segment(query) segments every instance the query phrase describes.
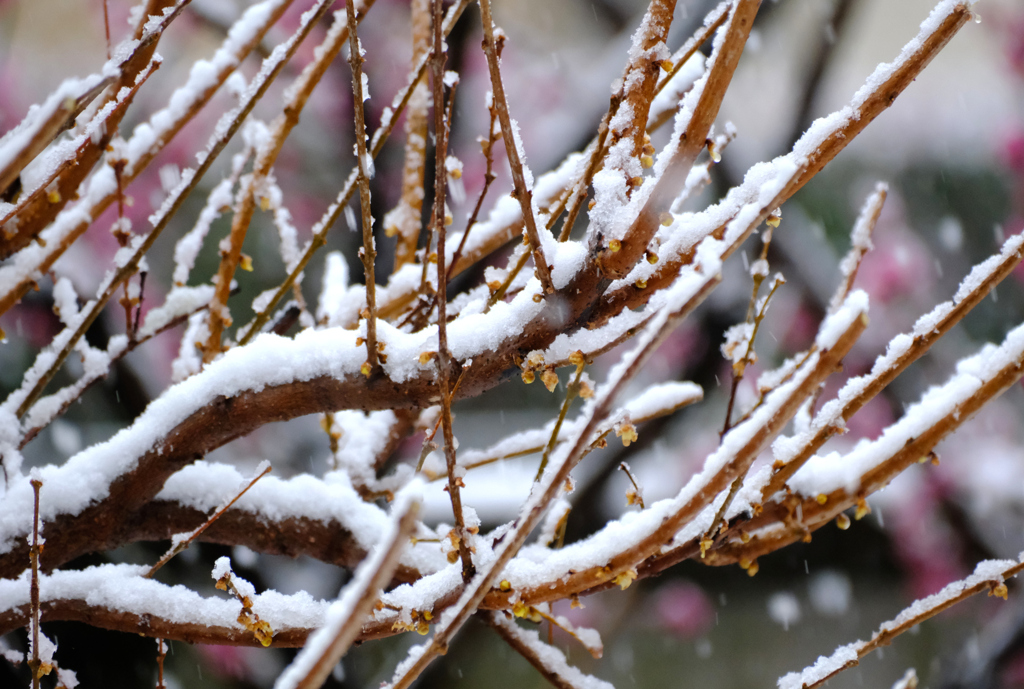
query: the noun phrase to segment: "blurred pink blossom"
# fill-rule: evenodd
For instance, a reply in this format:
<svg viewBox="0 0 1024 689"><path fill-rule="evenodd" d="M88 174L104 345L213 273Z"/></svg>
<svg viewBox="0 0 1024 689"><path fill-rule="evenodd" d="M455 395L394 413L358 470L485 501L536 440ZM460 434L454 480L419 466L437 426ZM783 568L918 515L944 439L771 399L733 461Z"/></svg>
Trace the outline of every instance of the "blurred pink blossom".
<svg viewBox="0 0 1024 689"><path fill-rule="evenodd" d="M715 616L714 607L703 589L695 583L683 580L670 582L660 587L653 595L656 624L665 630L685 639L692 639L706 634L714 622Z"/></svg>

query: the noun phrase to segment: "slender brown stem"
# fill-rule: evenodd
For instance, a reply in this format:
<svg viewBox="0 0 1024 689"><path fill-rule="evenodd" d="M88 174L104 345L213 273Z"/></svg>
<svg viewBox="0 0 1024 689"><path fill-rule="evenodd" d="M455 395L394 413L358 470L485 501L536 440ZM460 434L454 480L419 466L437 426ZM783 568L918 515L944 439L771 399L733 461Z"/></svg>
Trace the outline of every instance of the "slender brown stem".
<svg viewBox="0 0 1024 689"><path fill-rule="evenodd" d="M318 249L325 245L327 233L336 223L355 192L357 182L358 170L353 169L335 200L314 228L314 234L299 260L275 292L264 309L257 314L248 330L239 339L239 344L244 345L250 342L267 322L273 310L303 272ZM369 149L370 155L375 159L379 154L398 121L398 117L405 108L413 92L414 86L427 67L429 56L425 56L413 71L409 84L393 98L391 109L392 115L381 122L381 126L374 132ZM448 34L471 0L461 0L450 8L444 23L444 33Z"/></svg>
<svg viewBox="0 0 1024 689"><path fill-rule="evenodd" d="M497 111L517 198L519 202L525 226L527 236L530 242L537 274L542 284L543 292L549 294L555 291L551 278L550 271L541 245L532 204L533 193L526 183L515 134L513 130L499 65L499 61L489 0L479 0L481 12L484 40L484 50L487 60L494 104Z"/></svg>
<svg viewBox="0 0 1024 689"><path fill-rule="evenodd" d="M473 209L467 221L466 228L452 259L451 264L448 268L448 281L453 277L455 266L462 256L463 249L473 227L476 223L484 200L496 176L493 172L493 149L496 139L494 128L496 114L492 106L489 113L488 135L486 140L480 140L485 159L485 166L484 183Z"/></svg>
<svg viewBox="0 0 1024 689"><path fill-rule="evenodd" d="M376 306L375 260L376 256L372 225L366 133L364 114L363 65L362 49L358 37L354 6L352 2L346 2L349 28L349 61L353 76L356 150L362 231L362 247L360 254L364 269L367 310L365 315L366 323L365 339L367 354L367 359L363 373L368 377L378 366L376 323L377 319Z"/></svg>
<svg viewBox="0 0 1024 689"><path fill-rule="evenodd" d="M109 18L108 5L108 0L103 0L103 9L105 29L106 45L106 55L108 61L111 57L111 39Z"/></svg>
<svg viewBox="0 0 1024 689"><path fill-rule="evenodd" d="M269 464L264 470L257 475L225 505L208 518L201 526L192 532L185 538L174 543L170 549L150 569L143 577L152 578L156 572L169 562L174 556L188 548L195 539L205 531L243 496L254 485L271 471Z"/></svg>
<svg viewBox="0 0 1024 689"><path fill-rule="evenodd" d="M39 579L39 560L41 549L39 541L39 511L40 491L43 481L33 478L31 482L34 494L32 543L30 553L31 575L30 591L32 656L28 663L31 670L33 689L39 689L42 672L41 662L39 654L40 634L40 602Z"/></svg>
<svg viewBox="0 0 1024 689"><path fill-rule="evenodd" d="M393 221L385 220L385 230L388 235L397 235L394 271L415 261L417 245L422 224L423 196L428 125L429 88L425 72L416 81L412 95L406 108L405 134L406 138L401 194L398 207L388 215ZM429 0L412 0L410 4L413 52L412 63L414 67L431 50L431 12Z"/></svg>
<svg viewBox="0 0 1024 689"><path fill-rule="evenodd" d="M456 471L455 441L452 426L450 384L452 366L447 337L447 289L445 203L446 179L445 164L450 123L446 121L444 103L444 67L447 60L447 52L443 43L442 20L442 0L432 0L433 30L433 50L431 61L434 108L435 160L434 202L432 223L437 239L437 284L436 288L438 337L438 383L442 409L441 421L444 438L446 463L448 468L448 491L452 506L464 582L469 582L476 573L469 548L460 493L461 478Z"/></svg>
<svg viewBox="0 0 1024 689"><path fill-rule="evenodd" d="M545 447L537 473L534 479L535 483L540 481L547 466L550 455L557 443L562 426L572 401L578 395L579 385L584 369L584 364L580 363L577 367L575 378L573 382L567 388L566 394L548 442ZM582 359L582 352L579 357Z"/></svg>
<svg viewBox="0 0 1024 689"><path fill-rule="evenodd" d="M164 662L166 657L167 647L167 642L161 638L157 638L157 664L158 670L157 685L157 689L165 689L164 678Z"/></svg>

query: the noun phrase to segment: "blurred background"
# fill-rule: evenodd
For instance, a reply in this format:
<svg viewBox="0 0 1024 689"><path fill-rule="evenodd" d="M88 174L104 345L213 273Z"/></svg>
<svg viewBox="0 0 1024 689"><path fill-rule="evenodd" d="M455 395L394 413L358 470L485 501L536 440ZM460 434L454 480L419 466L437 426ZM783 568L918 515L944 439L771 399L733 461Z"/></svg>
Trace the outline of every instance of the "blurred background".
<svg viewBox="0 0 1024 689"><path fill-rule="evenodd" d="M758 575L688 562L630 589L587 597L582 610L555 610L602 632L605 659L594 662L571 638L554 636L581 668L622 687L682 686L725 687L773 686L776 678L873 631L911 602L970 572L980 558L1016 557L1024 545L1024 397L1017 385L937 449L941 465L914 467L870 501L873 513L844 533L826 525L812 540L761 559ZM967 25L901 97L785 208L768 260L788 281L774 298L757 343L759 372L809 344L834 287L856 213L878 180L889 184L889 197L856 284L871 296L871 325L825 393L834 392L845 377L866 372L891 338L953 293L964 274L1024 227L1024 8L1018 0L978 2L981 23ZM784 153L813 120L845 105L878 63L893 60L934 6L927 0L765 0L720 117L739 131L692 210L714 202L754 163ZM529 166L538 174L587 144L603 112L646 3L630 0L496 0L496 20L510 37L502 60L512 115L520 124ZM694 380L705 388L705 403L641 427L639 443L593 454L578 471L569 539L580 539L626 509L627 478L614 468L628 459L649 503L676 493L718 443L732 373L718 351L726 328L744 319L751 288L745 264L761 251L756 237L731 261L721 288L662 348L636 382L635 390L659 380ZM831 682L832 687L889 686L912 666L926 687L1024 687L1024 604L1012 583L1009 602L978 597L932 620ZM95 0L0 0L0 131L7 131L66 78L99 70L107 56L102 2ZM302 242L352 168L350 73L340 60L325 77L275 170ZM182 332L179 328L134 353L25 449L28 465L59 461L123 428L169 383ZM947 379L958 360L1024 321L1020 270L856 418L831 450L877 435L926 389ZM449 68L460 72L452 151L464 162L465 201L452 201L456 229L461 229L482 185L484 163L476 138L487 131L486 69L480 49L479 15L471 8L452 35ZM233 0L195 0L160 43L163 66L141 91L123 132L163 105L195 60L210 56L247 3ZM231 554L237 571L262 588L333 598L348 575L326 565L200 544L167 566L168 578L214 596L209 571L215 557ZM60 664L77 672L83 686L153 686L155 645L151 640L64 623L43 626L60 644ZM540 427L555 414L563 396L515 380L455 409L460 448L482 448L520 429ZM166 661L170 687L268 687L291 657L291 651L190 646L175 642ZM418 686L545 687L544 679L488 630L471 625ZM251 467L268 458L279 475L325 471L329 443L314 417L262 429L215 452L208 459ZM368 54L370 128L405 80L410 57L408 7L402 0L378 0L360 33ZM0 346L0 388L5 396L58 329L48 280L0 321L8 339ZM166 176L189 165L233 96L224 93L128 190L135 203L125 211L139 232L166 194ZM464 498L490 526L508 520L528 492L537 457L501 463L469 474ZM245 247L258 269L241 277L231 305L237 324L249 321L252 298L284 277L274 226L258 214ZM414 639L404 636L355 648L343 662L332 686L367 687L385 681ZM98 222L57 267L85 296L94 291L117 244L106 230L115 215ZM170 285L173 244L194 222L204 196L196 193L150 258L145 303L158 306ZM398 137L382 153L373 187L376 223L397 200L403 144ZM670 51L687 39L715 2L679 0ZM167 544L137 544L75 563L155 560ZM343 251L358 280L357 235L342 220L327 247ZM212 242L227 234L228 220L219 220L192 276L198 284L217 270ZM128 31L129 2L108 0L114 42ZM115 309L89 332L90 341L102 346L124 318ZM269 50L298 24L299 2L265 43ZM316 304L323 258L305 273L305 297ZM279 113L282 87L277 87L254 114L269 121ZM448 503L438 484L428 506L433 521L445 521ZM394 246L381 235L378 275L391 270ZM501 155L491 203L511 189ZM413 436L399 451L400 460L416 457L422 437ZM26 678L0 661L0 686ZM303 65L326 27L318 28L296 60ZM597 381L618 354L610 353L595 365ZM224 175L223 165L204 179L204 193ZM243 69L250 78L260 65L251 57ZM24 635L9 635L10 646L24 648ZM740 404L753 399L753 387L742 388ZM73 362L57 384L77 375ZM482 268L456 285L480 280Z"/></svg>

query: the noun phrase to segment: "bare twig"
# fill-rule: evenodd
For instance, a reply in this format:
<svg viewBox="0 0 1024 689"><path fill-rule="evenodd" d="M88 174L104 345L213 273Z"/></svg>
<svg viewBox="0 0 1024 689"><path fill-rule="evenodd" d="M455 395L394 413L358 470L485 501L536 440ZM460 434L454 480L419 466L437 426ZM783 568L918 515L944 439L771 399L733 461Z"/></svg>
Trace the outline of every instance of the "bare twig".
<svg viewBox="0 0 1024 689"><path fill-rule="evenodd" d="M490 8L490 0L479 0L484 38L484 50L487 60L494 103L501 126L503 138L517 197L525 224L526 233L531 245L536 271L545 293L553 293L555 289L551 281L550 269L545 258L538 231L532 203L533 191L527 185L520 156L517 129L513 129L499 67L498 54Z"/></svg>
<svg viewBox="0 0 1024 689"><path fill-rule="evenodd" d="M268 462L266 467L261 471L248 483L226 504L207 519L201 526L189 533L176 535L172 540L172 547L150 569L144 576L149 579L175 556L189 547L193 541L207 529L229 509L258 481L272 471Z"/></svg>
<svg viewBox="0 0 1024 689"><path fill-rule="evenodd" d="M371 161L367 154L364 114L364 102L367 97L364 92L362 65L364 61L361 45L358 38L354 6L352 2L346 2L349 30L349 63L352 69L353 81L356 149L362 233L362 247L360 253L364 269L367 309L365 316L366 324L365 340L367 353L367 360L363 370L364 375L369 376L378 366L378 346L376 330L377 319L375 293L376 288L375 269L376 250L373 236L369 181Z"/></svg>
<svg viewBox="0 0 1024 689"><path fill-rule="evenodd" d="M431 60L434 109L435 161L434 199L432 224L437 237L437 285L436 289L438 338L438 383L442 412L441 418L448 475L447 488L452 506L463 580L468 583L476 572L470 553L460 494L461 478L456 471L456 460L449 389L452 370L451 354L448 348L446 307L447 303L446 232L445 205L446 174L445 165L450 122L446 121L444 104L445 66L447 54L443 41L441 0L432 0L433 46Z"/></svg>

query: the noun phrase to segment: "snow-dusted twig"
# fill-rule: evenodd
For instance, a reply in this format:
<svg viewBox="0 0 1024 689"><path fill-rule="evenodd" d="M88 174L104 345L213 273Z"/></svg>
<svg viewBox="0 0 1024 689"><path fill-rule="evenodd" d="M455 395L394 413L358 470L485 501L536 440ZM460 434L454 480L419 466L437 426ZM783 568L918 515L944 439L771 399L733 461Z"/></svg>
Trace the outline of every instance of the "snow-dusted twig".
<svg viewBox="0 0 1024 689"><path fill-rule="evenodd" d="M766 500L783 488L785 484L829 438L843 431L848 420L860 409L884 389L911 364L925 353L983 299L1007 276L1014 270L1024 256L1024 236L1010 237L1004 244L1000 253L975 266L961 284L952 300L938 305L933 310L919 318L911 332L898 335L890 342L885 353L879 356L868 374L849 380L839 392L835 400L829 402L817 414L809 430L801 436L780 442L773 448L780 463L772 478L764 488L762 497Z"/></svg>
<svg viewBox="0 0 1024 689"><path fill-rule="evenodd" d="M778 684L779 689L812 689L824 683L844 670L856 666L862 658L880 647L887 646L898 636L924 621L966 599L983 591L988 591L989 595L1007 598L1008 592L1005 581L1024 570L1024 553L1016 560L990 560L979 562L972 574L964 579L952 582L936 593L914 602L895 618L882 624L870 640L854 642L840 647L830 656L822 656L811 666L798 673L790 673L779 679Z"/></svg>
<svg viewBox="0 0 1024 689"><path fill-rule="evenodd" d="M702 24L697 30L673 55L670 61L672 65L659 82L657 86L657 91L662 92L696 53L701 46L719 29L729 16L732 3L731 0L724 0L707 14ZM647 125L647 131L652 132L667 122L675 114L675 109L666 109L659 114L655 114L652 106L652 113Z"/></svg>
<svg viewBox="0 0 1024 689"><path fill-rule="evenodd" d="M706 459L703 470L692 478L675 498L657 508L649 506L647 511L655 515L648 530L634 535L624 547L612 549L600 566L577 568L561 577L552 590L548 584L517 591L524 600L541 602L555 599L568 592L579 593L609 584L624 573L635 575L642 561L660 554L665 544L673 541L684 528L692 524L696 529L693 538L707 530L715 513L714 502L740 476L745 474L758 454L787 423L802 403L835 368L866 326L864 293L854 294L841 312L824 323L818 335L819 350L789 382L774 391L756 413L734 428L723 439L719 448ZM707 523L701 524L697 519L706 509Z"/></svg>
<svg viewBox="0 0 1024 689"><path fill-rule="evenodd" d="M525 175L522 146L519 136L518 124L514 123L510 115L501 75L495 36L495 28L491 15L490 0L479 0L484 39L484 52L487 60L493 100L501 127L503 139L516 193L525 225L526 234L530 242L536 271L545 293L551 294L555 289L551 279L550 270L542 245L533 208L533 179L531 173L528 179Z"/></svg>
<svg viewBox="0 0 1024 689"><path fill-rule="evenodd" d="M215 131L204 153L200 154L198 167L183 174L181 182L151 219L154 228L144 237L137 237L127 246L121 249L115 257L116 270L108 274L97 290L97 297L90 303L77 328L67 337L48 368L38 378L35 384L18 408L18 416L24 415L28 408L38 397L88 328L92 324L123 281L135 273L141 260L153 245L183 202L188 193L192 191L248 115L264 94L315 22L329 7L327 0L321 0L318 11L311 14L285 44L265 61L262 70L251 86L243 103L222 118L221 125ZM108 169L106 173L113 178L113 171Z"/></svg>
<svg viewBox="0 0 1024 689"><path fill-rule="evenodd" d="M668 53L665 45L677 0L651 0L637 30L634 34L623 81L621 96L610 130L607 144L608 154L603 166L607 172L618 176L627 199L642 179L642 171L654 163L648 154L649 165L641 162L644 146L650 139L645 137L652 100L657 93L658 77Z"/></svg>
<svg viewBox="0 0 1024 689"><path fill-rule="evenodd" d="M55 419L60 416L91 386L108 375L111 366L128 354L158 335L182 323L192 315L206 308L202 300L208 296L209 289L198 288L178 288L178 293L172 291L164 305L151 310L135 338L114 337L109 340L106 350L102 352L90 347L81 355L88 364L78 380L51 394L39 398L25 413L19 449L24 447Z"/></svg>
<svg viewBox="0 0 1024 689"><path fill-rule="evenodd" d="M30 551L31 578L30 589L30 608L31 619L30 623L31 655L27 662L32 672L32 680L34 689L38 689L42 672L40 656L40 604L39 581L39 558L42 546L40 541L39 524L39 499L42 482L34 477L31 482L34 494L32 545Z"/></svg>
<svg viewBox="0 0 1024 689"><path fill-rule="evenodd" d="M611 684L583 673L568 663L563 653L554 647L542 641L537 631L524 629L507 617L505 613L490 611L483 614L484 620L514 649L536 668L549 683L559 689L613 689Z"/></svg>
<svg viewBox="0 0 1024 689"><path fill-rule="evenodd" d="M973 16L968 2L943 1L937 6L916 37L909 42L894 62L880 65L853 98L850 105L816 121L794 146L793 153L799 159L806 159L800 174L779 197L777 207L790 197L829 162L878 115L894 103L896 99L958 31ZM628 281L609 289L591 316L590 324L599 324L628 308L635 308L650 298L650 291L661 289L675 278L681 266L693 261L693 250L705 233L718 237L733 216L727 210L728 195L721 205L709 208L691 219L690 225L702 233L682 240L669 247L662 246L659 263L645 280L646 289L637 289ZM695 221L717 216L721 219L710 228L704 229Z"/></svg>
<svg viewBox="0 0 1024 689"><path fill-rule="evenodd" d="M880 182L876 185L875 190L866 200L851 231L851 248L838 266L843 279L833 296L828 307L828 311L832 312L837 309L852 288L863 257L872 247L872 234L888 194L888 185Z"/></svg>
<svg viewBox="0 0 1024 689"><path fill-rule="evenodd" d="M716 548L712 559L715 564L725 564L742 559L750 560L783 547L819 528L853 505L863 506L865 497L880 489L911 466L928 460L937 444L967 421L987 403L1004 392L1024 375L1024 326L1019 326L1006 335L1000 346L988 345L977 354L959 362L956 373L944 384L931 389L898 421L887 428L877 440L859 444L843 457L836 453L813 458L786 483L792 495L781 502L764 504L760 514L741 526L747 535L733 534ZM859 510L858 517L867 511L865 506Z"/></svg>
<svg viewBox="0 0 1024 689"><path fill-rule="evenodd" d="M267 0L249 8L235 30L231 32L211 61L199 61L194 67L187 83L172 93L168 106L154 114L149 121L138 126L126 144L129 160L122 174L123 183L133 180L209 100L287 8L292 0ZM78 193L83 198L77 204L62 211L47 229L40 231L53 216L46 215L31 221L19 222L21 231L31 237L38 235L46 245L38 248L27 247L18 253L12 265L0 268L0 313L6 312L30 289L37 277L49 271L57 260L85 231L118 196L113 176L100 168L83 186L85 190L77 188L82 177L72 183L69 176L66 189L62 179L58 191L64 199ZM109 142L114 130L107 132L105 122L97 122L99 137L95 145L100 146L93 163ZM90 168L83 157L72 170L84 175ZM36 218L32 206L18 212ZM46 201L47 193L39 196Z"/></svg>
<svg viewBox="0 0 1024 689"><path fill-rule="evenodd" d="M609 236L600 238L600 260L604 274L611 279L623 278L643 254L661 223L661 214L667 210L684 185L696 158L705 147L708 134L730 83L760 4L760 0L737 0L728 21L723 25L703 81L686 98L694 99L693 110L680 133L675 134L668 150L661 154L668 160L655 168L660 173L637 215L628 228L622 227L612 229Z"/></svg>
<svg viewBox="0 0 1024 689"><path fill-rule="evenodd" d="M437 359L442 428L448 477L447 488L452 507L459 558L462 564L462 577L465 582L470 581L476 571L469 548L469 534L466 528L460 490L462 479L456 470L456 453L451 408L453 390L451 384L453 369L447 334L447 313L446 219L445 212L446 173L445 163L450 132L450 124L445 107L445 88L447 79L444 69L448 56L443 37L441 0L431 0L433 45L430 58L434 114L435 163L434 198L431 224L437 237L437 282L436 289L438 344ZM425 259L424 266L430 261Z"/></svg>

